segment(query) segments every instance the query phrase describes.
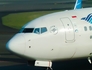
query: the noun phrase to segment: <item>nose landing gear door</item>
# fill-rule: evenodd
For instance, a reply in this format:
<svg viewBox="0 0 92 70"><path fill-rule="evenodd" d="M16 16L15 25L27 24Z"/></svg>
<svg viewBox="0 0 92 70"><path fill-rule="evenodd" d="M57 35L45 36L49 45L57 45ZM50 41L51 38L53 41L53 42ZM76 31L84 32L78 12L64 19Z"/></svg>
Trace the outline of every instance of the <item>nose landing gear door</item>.
<svg viewBox="0 0 92 70"><path fill-rule="evenodd" d="M65 33L65 39L67 43L72 42L76 41L75 40L75 37L74 28L71 21L68 17L64 17L66 18L61 18L61 21L64 27Z"/></svg>

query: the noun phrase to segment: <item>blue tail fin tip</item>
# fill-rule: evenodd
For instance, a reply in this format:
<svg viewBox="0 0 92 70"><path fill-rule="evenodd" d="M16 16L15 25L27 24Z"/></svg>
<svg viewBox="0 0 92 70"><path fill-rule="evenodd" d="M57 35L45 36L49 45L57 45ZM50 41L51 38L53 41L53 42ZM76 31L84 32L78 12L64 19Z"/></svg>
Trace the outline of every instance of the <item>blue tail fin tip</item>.
<svg viewBox="0 0 92 70"><path fill-rule="evenodd" d="M74 9L80 9L82 5L80 4L82 4L82 0L76 0L75 6Z"/></svg>

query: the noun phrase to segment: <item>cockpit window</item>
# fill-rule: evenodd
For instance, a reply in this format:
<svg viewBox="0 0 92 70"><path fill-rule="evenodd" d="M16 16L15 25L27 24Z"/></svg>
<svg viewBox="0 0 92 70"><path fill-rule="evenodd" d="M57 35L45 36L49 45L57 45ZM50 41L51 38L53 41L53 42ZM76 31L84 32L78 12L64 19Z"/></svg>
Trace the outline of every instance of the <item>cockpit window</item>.
<svg viewBox="0 0 92 70"><path fill-rule="evenodd" d="M48 28L44 27L42 28L41 29L41 33L43 33L47 31L47 29Z"/></svg>
<svg viewBox="0 0 92 70"><path fill-rule="evenodd" d="M45 32L47 32L47 28L46 27L43 27L39 28L22 28L20 31L20 33L30 33L41 34Z"/></svg>
<svg viewBox="0 0 92 70"><path fill-rule="evenodd" d="M34 31L34 33L39 34L40 34L40 28L35 28Z"/></svg>
<svg viewBox="0 0 92 70"><path fill-rule="evenodd" d="M25 33L32 33L34 29L35 28L22 28L20 31L20 32Z"/></svg>
<svg viewBox="0 0 92 70"><path fill-rule="evenodd" d="M45 27L41 27L43 28L36 28L34 29L34 33L39 34L43 34L41 33L47 32L47 28Z"/></svg>

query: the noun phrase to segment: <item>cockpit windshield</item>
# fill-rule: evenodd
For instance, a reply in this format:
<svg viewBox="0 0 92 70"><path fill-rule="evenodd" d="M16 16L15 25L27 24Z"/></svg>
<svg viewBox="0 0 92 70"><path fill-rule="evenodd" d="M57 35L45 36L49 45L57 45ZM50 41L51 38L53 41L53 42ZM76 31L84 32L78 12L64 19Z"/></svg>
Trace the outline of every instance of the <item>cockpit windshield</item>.
<svg viewBox="0 0 92 70"><path fill-rule="evenodd" d="M45 27L41 27L43 28L36 28L34 29L34 33L39 34L43 34L41 33L47 32L47 28Z"/></svg>
<svg viewBox="0 0 92 70"><path fill-rule="evenodd" d="M41 29L41 33L47 32L47 28L46 27L42 27Z"/></svg>
<svg viewBox="0 0 92 70"><path fill-rule="evenodd" d="M34 31L34 33L39 34L40 34L40 28L35 28Z"/></svg>
<svg viewBox="0 0 92 70"><path fill-rule="evenodd" d="M23 28L19 31L22 33L32 33L34 29L35 28Z"/></svg>
<svg viewBox="0 0 92 70"><path fill-rule="evenodd" d="M30 33L41 34L47 32L47 28L46 27L42 27L40 28L22 28L20 31L20 33Z"/></svg>

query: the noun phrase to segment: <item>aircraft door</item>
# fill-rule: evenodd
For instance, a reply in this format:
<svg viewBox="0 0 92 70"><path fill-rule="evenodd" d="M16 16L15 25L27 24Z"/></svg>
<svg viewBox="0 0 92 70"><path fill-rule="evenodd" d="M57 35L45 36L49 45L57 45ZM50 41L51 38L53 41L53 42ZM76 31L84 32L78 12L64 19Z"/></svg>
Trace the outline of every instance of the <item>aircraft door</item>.
<svg viewBox="0 0 92 70"><path fill-rule="evenodd" d="M66 42L74 42L75 37L74 28L71 21L68 17L64 17L66 18L61 18L61 21L64 27L65 33L65 38Z"/></svg>

